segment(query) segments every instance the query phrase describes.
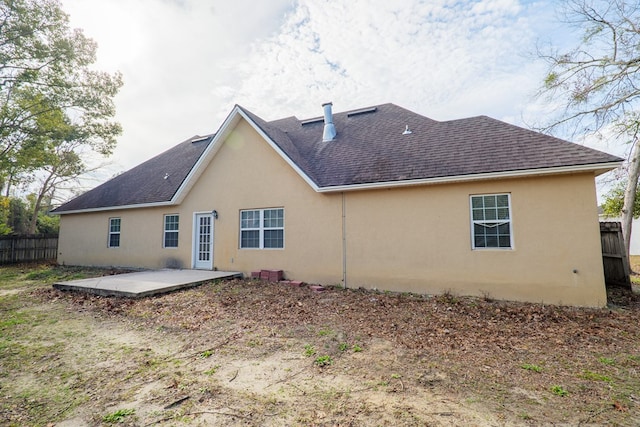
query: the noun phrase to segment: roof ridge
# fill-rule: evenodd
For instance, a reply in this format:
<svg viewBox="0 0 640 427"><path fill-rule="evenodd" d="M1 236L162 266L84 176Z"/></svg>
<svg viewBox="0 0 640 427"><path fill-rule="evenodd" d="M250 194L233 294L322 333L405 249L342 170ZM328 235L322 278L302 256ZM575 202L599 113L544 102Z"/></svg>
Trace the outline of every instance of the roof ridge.
<svg viewBox="0 0 640 427"><path fill-rule="evenodd" d="M379 108L383 106L390 105L394 105L390 103L386 103L384 104L372 105L365 107L357 108L339 112L334 112L332 116L348 116L361 113L374 112ZM303 119L299 119L295 116L291 116L298 120L302 125L307 124L313 123L324 119L324 115L320 115ZM288 117L280 119L274 121L284 120L290 118Z"/></svg>

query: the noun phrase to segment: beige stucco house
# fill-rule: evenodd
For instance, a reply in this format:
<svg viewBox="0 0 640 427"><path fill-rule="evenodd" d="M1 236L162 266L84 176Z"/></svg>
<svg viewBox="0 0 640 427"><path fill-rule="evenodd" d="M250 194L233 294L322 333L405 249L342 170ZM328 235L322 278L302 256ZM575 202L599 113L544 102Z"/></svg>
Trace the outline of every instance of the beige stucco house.
<svg viewBox="0 0 640 427"><path fill-rule="evenodd" d="M313 283L432 294L444 292L525 301L584 306L606 305L594 177L620 165L620 158L483 116L442 122L435 121L392 104L333 114L331 104L324 104L324 116L303 121L293 117L267 122L237 105L214 135L192 138L55 209L61 218L58 262L70 265L213 269L249 272L262 269L282 269L287 278Z"/></svg>

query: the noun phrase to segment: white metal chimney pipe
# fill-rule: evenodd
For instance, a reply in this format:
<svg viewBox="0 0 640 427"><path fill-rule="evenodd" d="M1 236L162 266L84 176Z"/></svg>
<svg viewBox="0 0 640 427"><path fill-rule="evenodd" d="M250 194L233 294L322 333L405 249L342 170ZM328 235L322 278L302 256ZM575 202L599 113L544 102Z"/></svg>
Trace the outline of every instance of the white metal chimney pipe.
<svg viewBox="0 0 640 427"><path fill-rule="evenodd" d="M337 134L333 121L332 110L332 104L333 103L329 102L322 105L324 112L324 119L323 142L332 141Z"/></svg>

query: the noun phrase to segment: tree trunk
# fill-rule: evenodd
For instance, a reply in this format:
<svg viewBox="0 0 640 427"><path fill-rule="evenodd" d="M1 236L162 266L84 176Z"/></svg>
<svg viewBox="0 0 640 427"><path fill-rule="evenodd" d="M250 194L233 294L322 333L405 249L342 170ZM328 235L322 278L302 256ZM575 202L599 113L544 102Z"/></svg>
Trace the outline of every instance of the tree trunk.
<svg viewBox="0 0 640 427"><path fill-rule="evenodd" d="M629 160L628 180L625 191L622 212L622 225L625 247L628 255L629 255L633 216L634 206L640 172L640 145L637 140L633 142L632 154Z"/></svg>
<svg viewBox="0 0 640 427"><path fill-rule="evenodd" d="M38 193L34 206L31 219L29 224L28 231L29 234L36 234L37 228L37 218L41 208L43 199L47 193L50 189L51 184L56 171L55 167L54 169L47 177L44 181Z"/></svg>
<svg viewBox="0 0 640 427"><path fill-rule="evenodd" d="M38 213L41 207L42 201L42 200L44 196L41 192L37 198L35 204L29 224L27 232L29 233L27 234L36 234L37 228L37 221Z"/></svg>
<svg viewBox="0 0 640 427"><path fill-rule="evenodd" d="M13 177L10 173L6 179L6 188L5 197L7 197L7 199L10 195L10 190Z"/></svg>

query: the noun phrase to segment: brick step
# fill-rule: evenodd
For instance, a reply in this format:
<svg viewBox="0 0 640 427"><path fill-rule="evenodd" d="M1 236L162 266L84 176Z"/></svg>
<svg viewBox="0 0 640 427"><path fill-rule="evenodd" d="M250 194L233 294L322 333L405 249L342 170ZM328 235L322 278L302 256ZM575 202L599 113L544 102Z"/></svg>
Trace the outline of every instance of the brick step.
<svg viewBox="0 0 640 427"><path fill-rule="evenodd" d="M276 283L276 282L285 285L293 287L302 287L304 284L304 282L295 280L285 280L283 277L283 270L267 269L251 271L251 278ZM320 292L325 290L324 286L318 285L311 285L310 289L317 292Z"/></svg>

